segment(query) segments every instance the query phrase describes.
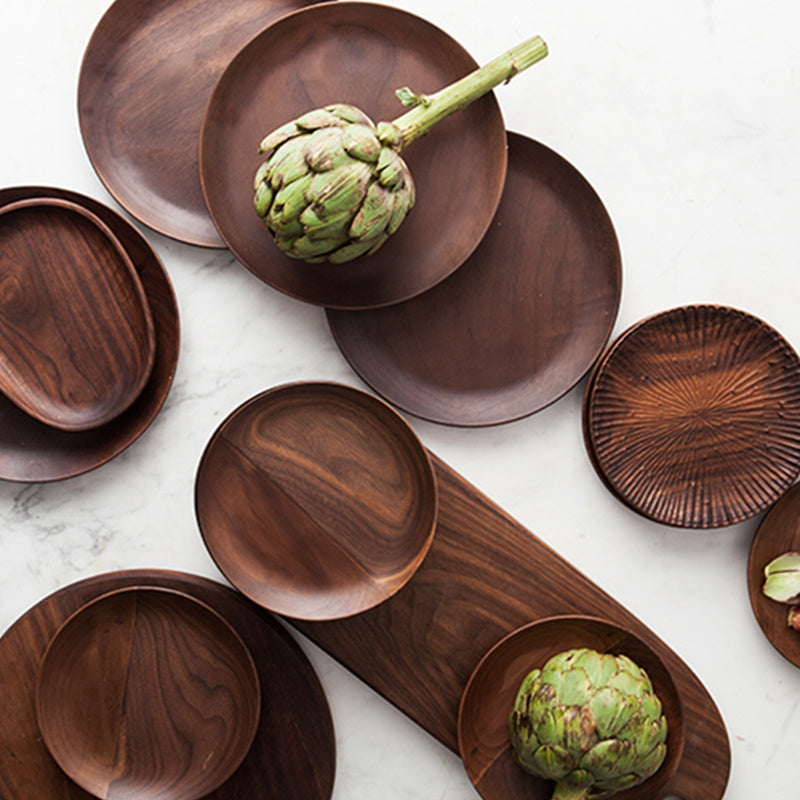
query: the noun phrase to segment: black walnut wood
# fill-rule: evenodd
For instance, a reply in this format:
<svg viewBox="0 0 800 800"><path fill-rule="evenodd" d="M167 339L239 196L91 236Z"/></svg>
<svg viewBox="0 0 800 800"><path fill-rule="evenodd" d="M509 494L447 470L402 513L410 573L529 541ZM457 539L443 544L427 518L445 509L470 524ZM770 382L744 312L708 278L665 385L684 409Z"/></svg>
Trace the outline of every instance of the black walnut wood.
<svg viewBox="0 0 800 800"><path fill-rule="evenodd" d="M74 612L101 595L124 588L145 585L185 592L214 609L238 632L254 659L262 691L259 727L252 745L240 767L223 785L209 795L207 800L329 800L333 789L336 761L333 724L324 691L308 659L284 627L268 614L229 587L199 576L161 570L132 570L93 576L63 588L45 598L26 612L0 637L0 707L4 712L0 728L0 796L5 800L90 800L91 796L65 775L50 755L39 732L35 714L35 679L40 660L55 632Z"/></svg>
<svg viewBox="0 0 800 800"><path fill-rule="evenodd" d="M264 157L257 152L263 136L308 111L334 103L348 103L363 109L375 122L396 119L404 110L394 91L407 85L419 93L433 93L477 68L474 59L441 29L405 11L381 4L331 1L283 17L252 40L231 61L211 95L200 137L200 176L207 205L225 243L241 263L267 284L300 300L334 308L367 308L388 305L415 296L453 273L473 251L487 230L501 198L507 163L505 128L498 104L491 93L438 124L429 134L402 150L416 184L417 204L399 229L376 254L338 265L310 264L287 257L277 247L253 207L253 178Z"/></svg>
<svg viewBox="0 0 800 800"><path fill-rule="evenodd" d="M612 493L634 510L659 523L686 528L712 528L734 524L764 511L793 483L800 470L800 358L786 340L768 324L746 312L724 306L696 305L679 307L653 315L628 328L599 360L585 392L583 417L585 442L591 461Z"/></svg>
<svg viewBox="0 0 800 800"><path fill-rule="evenodd" d="M640 785L639 792L646 797L656 796L665 786L680 762L684 744L683 716L680 696L668 668L656 653L631 632L602 620L586 616L564 616L544 619L519 628L503 639L484 656L470 677L461 700L458 722L459 751L470 779L484 800L549 800L553 785L524 771L513 760L509 735L508 718L521 683L532 669L542 667L552 656L570 649L587 647L600 652L627 656L646 672L661 703L668 729L666 758L656 774Z"/></svg>
<svg viewBox="0 0 800 800"><path fill-rule="evenodd" d="M139 277L126 251L108 226L84 206L63 198L24 198L0 207L0 390L19 407L39 421L64 430L85 430L103 425L125 411L138 396L149 378L155 358L155 335L153 319Z"/></svg>
<svg viewBox="0 0 800 800"><path fill-rule="evenodd" d="M238 635L218 613L191 596L169 589L148 586L119 589L82 606L56 632L41 661L36 690L37 721L45 743L58 764L78 785L103 800L198 800L218 788L232 775L247 753L257 731L261 704L258 674L250 653Z"/></svg>
<svg viewBox="0 0 800 800"><path fill-rule="evenodd" d="M245 595L271 611L303 619L330 619L354 614L378 604L397 591L407 582L424 558L433 535L437 510L437 496L433 470L427 452L403 419L385 403L361 391L335 383L300 383L281 386L256 396L235 410L218 428L204 452L196 475L195 498L198 522L205 544L222 572Z"/></svg>
<svg viewBox="0 0 800 800"><path fill-rule="evenodd" d="M484 239L465 263L445 281L413 299L384 308L359 311L327 310L327 319L338 346L356 372L384 398L405 411L435 422L464 426L488 425L510 421L540 410L566 393L586 374L608 340L616 317L621 291L620 251L611 221L597 194L577 170L547 147L518 134L509 134L508 172L500 206Z"/></svg>
<svg viewBox="0 0 800 800"><path fill-rule="evenodd" d="M50 197L67 199L86 208L108 225L128 253L139 276L153 318L156 339L155 360L149 379L139 395L128 409L105 425L84 431L64 431L39 422L4 397L0 396L0 479L25 482L51 481L75 476L102 465L131 445L146 430L162 407L173 381L179 353L180 335L177 302L167 272L152 247L130 222L102 203L81 194L57 187L39 186L21 186L0 189L0 207L20 199Z"/></svg>
<svg viewBox="0 0 800 800"><path fill-rule="evenodd" d="M98 175L114 198L137 219L160 233L191 244L210 247L224 247L205 205L198 174L197 142L207 101L218 77L239 49L254 35L285 14L311 4L315 0L115 0L98 23L84 53L78 84L78 107L80 128L87 154Z"/></svg>

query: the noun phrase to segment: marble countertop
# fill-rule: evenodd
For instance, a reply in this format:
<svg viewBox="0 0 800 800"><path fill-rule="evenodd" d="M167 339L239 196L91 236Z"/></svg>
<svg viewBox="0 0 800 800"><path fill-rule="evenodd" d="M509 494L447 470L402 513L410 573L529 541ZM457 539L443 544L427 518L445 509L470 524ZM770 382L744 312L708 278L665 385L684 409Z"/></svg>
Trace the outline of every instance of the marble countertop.
<svg viewBox="0 0 800 800"><path fill-rule="evenodd" d="M768 321L796 347L800 346L800 281L796 275L800 240L800 78L796 32L798 6L789 0L669 3L497 0L490 6L477 0L404 0L394 5L425 17L455 37L481 64L527 35L542 34L551 55L529 75L497 90L507 127L543 142L575 165L601 196L615 224L623 258L623 293L614 335L649 314L686 303L705 302L736 306ZM84 576L131 567L166 567L222 579L202 544L192 506L195 471L204 446L221 420L244 400L271 386L298 380L336 380L365 389L332 340L323 310L291 299L258 281L227 252L184 245L139 226L165 264L178 299L182 344L174 384L160 415L142 437L109 464L77 478L44 484L0 483L0 632L43 596ZM761 517L713 531L681 531L647 521L618 502L602 485L587 458L580 427L583 382L558 402L525 420L471 431L406 418L425 445L645 622L686 661L715 698L729 731L733 766L725 800L793 797L800 735L800 674L764 637L749 606L746 577L747 554ZM89 164L77 125L76 90L82 53L109 0L5 2L0 17L2 88L0 186L43 184L73 189L117 207ZM338 761L334 800L452 800L477 797L458 758L305 639L300 639L328 693L336 728Z"/></svg>

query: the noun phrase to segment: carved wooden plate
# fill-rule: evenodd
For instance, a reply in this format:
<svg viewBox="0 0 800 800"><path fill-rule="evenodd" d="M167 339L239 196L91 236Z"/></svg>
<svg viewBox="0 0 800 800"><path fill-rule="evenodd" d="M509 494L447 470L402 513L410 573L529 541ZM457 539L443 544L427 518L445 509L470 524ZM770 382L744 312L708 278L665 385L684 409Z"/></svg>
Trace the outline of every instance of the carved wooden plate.
<svg viewBox="0 0 800 800"><path fill-rule="evenodd" d="M665 524L689 528L709 528L735 524L764 510L792 484L800 470L800 359L783 337L766 323L743 311L723 306L697 305L680 307L654 315L627 329L601 358L588 384L584 400L584 435L588 453L598 473L617 497L646 517Z"/></svg>
<svg viewBox="0 0 800 800"><path fill-rule="evenodd" d="M263 136L312 109L339 102L357 105L375 121L396 119L404 110L393 92L406 85L416 92L432 93L477 68L471 56L442 30L405 11L380 4L341 1L317 5L282 18L246 45L223 73L210 98L200 138L200 174L207 205L224 241L241 263L266 283L298 299L335 308L365 308L392 304L421 293L454 272L474 250L488 228L501 197L507 162L504 122L492 93L448 118L402 152L416 183L417 204L401 227L377 253L340 265L310 264L287 257L278 249L253 207L253 177L263 158L257 151Z"/></svg>
<svg viewBox="0 0 800 800"><path fill-rule="evenodd" d="M502 201L488 233L470 258L448 279L414 299L385 308L361 311L327 310L327 317L338 346L358 374L383 397L405 411L436 422L465 426L489 425L509 421L540 410L564 394L586 374L608 340L616 317L621 291L620 251L611 221L597 194L575 168L547 147L518 134L509 134L509 165Z"/></svg>
<svg viewBox="0 0 800 800"><path fill-rule="evenodd" d="M58 765L79 785L96 797L111 800L134 797L164 800L198 800L218 788L234 773L246 755L257 732L261 702L258 674L251 655L234 629L217 612L190 595L165 588L141 586L116 590L84 605L63 624L51 641L41 661L36 690L37 719L43 739Z"/></svg>
<svg viewBox="0 0 800 800"><path fill-rule="evenodd" d="M276 613L299 619L332 619L356 614L382 602L403 587L423 560L432 540L437 514L437 490L429 455L405 421L382 401L356 389L333 383L296 383L266 391L243 404L222 423L208 443L198 469L195 491L196 513L203 539L213 559L231 583L253 601Z"/></svg>
<svg viewBox="0 0 800 800"><path fill-rule="evenodd" d="M629 800L648 800L659 795L680 763L684 742L683 713L681 699L669 670L655 652L631 632L603 620L585 616L565 616L542 619L516 630L501 640L485 655L472 674L465 688L459 709L458 726L459 749L469 777L484 800L546 800L552 795L552 784L526 773L513 760L508 731L508 718L522 680L532 669L540 667L555 654L577 647L589 647L600 652L626 655L646 671L661 702L668 727L666 759L657 773L638 786L619 794Z"/></svg>
<svg viewBox="0 0 800 800"><path fill-rule="evenodd" d="M9 400L0 395L0 479L27 482L51 481L74 476L100 466L124 450L145 431L161 408L172 385L179 353L179 329L178 308L170 280L160 260L149 244L130 222L100 202L78 193L55 187L28 186L0 189L0 207L23 198L44 197L64 198L85 207L108 225L126 250L139 276L154 321L156 343L154 364L147 383L129 408L103 426L84 431L63 431L44 424L25 413Z"/></svg>
<svg viewBox="0 0 800 800"><path fill-rule="evenodd" d="M83 56L78 85L78 110L81 134L92 165L109 192L133 216L160 233L191 244L212 247L224 247L206 208L198 177L197 142L207 101L215 82L232 57L254 35L285 13L310 5L316 0L116 0L98 22Z"/></svg>
<svg viewBox="0 0 800 800"><path fill-rule="evenodd" d="M65 430L85 430L105 424L128 408L139 394L150 376L155 356L155 330L149 306L138 275L125 249L105 223L82 205L60 198L25 198L0 206L0 392L40 422Z"/></svg>

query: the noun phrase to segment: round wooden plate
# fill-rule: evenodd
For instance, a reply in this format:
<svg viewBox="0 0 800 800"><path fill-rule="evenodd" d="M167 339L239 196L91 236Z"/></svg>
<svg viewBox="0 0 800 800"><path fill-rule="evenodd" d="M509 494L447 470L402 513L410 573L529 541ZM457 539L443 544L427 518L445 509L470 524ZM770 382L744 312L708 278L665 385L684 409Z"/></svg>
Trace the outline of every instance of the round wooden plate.
<svg viewBox="0 0 800 800"><path fill-rule="evenodd" d="M485 655L470 677L461 699L458 720L459 751L471 781L484 800L548 800L552 793L552 784L526 773L513 760L508 730L508 718L522 679L533 669L540 666L557 653L577 647L588 647L604 653L625 654L646 671L661 702L668 726L667 757L658 772L640 785L614 796L628 800L653 800L665 786L680 762L684 744L683 715L680 696L668 669L658 656L631 632L600 619L581 616L559 616L540 620L518 629L501 640Z"/></svg>
<svg viewBox="0 0 800 800"><path fill-rule="evenodd" d="M430 455L402 418L382 401L356 389L333 383L296 383L269 390L244 403L221 424L206 447L198 469L195 490L196 513L202 536L213 559L232 584L255 602L276 613L304 620L335 619L359 613L380 603L402 588L425 557L433 536L439 501Z"/></svg>
<svg viewBox="0 0 800 800"><path fill-rule="evenodd" d="M39 662L55 632L74 612L101 595L130 586L155 586L187 593L215 610L233 627L253 656L262 690L259 727L252 745L240 767L223 785L209 795L207 800L329 800L333 789L336 762L334 729L325 693L309 661L289 633L273 618L227 586L200 576L162 570L132 570L95 576L70 585L45 598L20 617L0 639L0 706L3 710L3 722L0 726L0 795L4 798L35 798L39 800L88 800L92 797L62 772L45 746L37 726L34 697L36 676Z"/></svg>
<svg viewBox="0 0 800 800"><path fill-rule="evenodd" d="M179 324L177 303L169 278L161 261L143 236L124 218L98 201L75 192L53 187L29 186L0 189L0 206L23 198L38 197L65 198L90 210L108 226L125 248L139 276L154 321L156 343L154 364L144 388L128 409L103 426L84 431L62 431L35 420L7 399L0 396L0 479L27 482L51 481L75 476L100 466L124 450L146 430L164 403L174 377L179 351Z"/></svg>
<svg viewBox="0 0 800 800"><path fill-rule="evenodd" d="M750 602L759 625L769 641L789 661L800 668L800 633L787 625L787 617L790 606L768 598L762 592L765 577L764 568L775 558L787 552L800 550L800 484L793 487L775 503L760 524L750 549L747 571L747 577Z"/></svg>
<svg viewBox="0 0 800 800"><path fill-rule="evenodd" d="M46 746L65 773L92 795L109 800L137 797L164 800L198 800L221 786L241 764L257 732L261 704L258 674L249 651L233 628L216 611L190 595L161 587L137 586L115 590L80 607L56 632L41 661L36 689L37 722Z"/></svg>
<svg viewBox="0 0 800 800"><path fill-rule="evenodd" d="M141 391L149 377L155 359L155 333L152 317L140 279L126 250L105 223L84 206L61 198L26 198L0 205L0 390L19 407L38 420L64 430L87 430L107 423L128 408Z"/></svg>
<svg viewBox="0 0 800 800"><path fill-rule="evenodd" d="M432 93L475 69L477 64L461 46L441 30L410 13L384 5L341 1L317 5L284 17L253 39L231 62L211 95L200 139L200 175L208 208L225 242L242 264L271 286L301 300L334 308L362 308L382 306L405 300L440 282L462 264L484 236L500 200L507 163L504 123L498 106L491 93L437 125L429 134L402 151L416 183L417 204L396 234L376 253L342 265L310 264L289 258L278 249L253 207L253 177L263 158L257 150L264 135L310 110L334 103L353 103L376 121L396 119L404 110L393 92L407 85L415 92Z"/></svg>
<svg viewBox="0 0 800 800"><path fill-rule="evenodd" d="M224 247L206 208L198 177L197 142L207 101L215 82L232 57L254 35L285 13L307 6L316 0L116 0L98 22L83 56L78 85L78 110L81 134L91 163L109 192L134 217L160 233L191 244L210 247Z"/></svg>
<svg viewBox="0 0 800 800"><path fill-rule="evenodd" d="M416 298L385 308L361 311L327 310L327 317L336 342L353 368L372 388L396 406L419 417L441 423L464 426L489 425L513 420L540 410L563 395L585 375L606 344L616 318L621 292L620 252L612 222L592 187L568 162L543 145L518 134L509 134L509 165L502 200L488 233L470 258L448 279Z"/></svg>
<svg viewBox="0 0 800 800"><path fill-rule="evenodd" d="M592 464L611 491L632 509L657 522L684 528L710 528L734 524L762 512L792 484L800 470L800 359L783 337L766 323L743 311L723 306L697 305L676 308L649 317L626 330L600 359L587 385L583 413L584 439Z"/></svg>

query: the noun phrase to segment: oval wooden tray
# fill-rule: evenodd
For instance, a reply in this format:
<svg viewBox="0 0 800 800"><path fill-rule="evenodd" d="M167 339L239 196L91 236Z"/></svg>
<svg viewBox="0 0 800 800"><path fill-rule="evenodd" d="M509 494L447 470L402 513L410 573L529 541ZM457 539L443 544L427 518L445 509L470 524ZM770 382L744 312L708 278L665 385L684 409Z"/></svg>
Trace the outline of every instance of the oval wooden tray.
<svg viewBox="0 0 800 800"><path fill-rule="evenodd" d="M87 430L107 423L129 407L147 383L155 358L155 334L152 316L139 277L124 247L104 222L85 207L62 198L26 198L0 205L0 272L3 290L0 305L0 389L10 400L39 421L64 430Z"/></svg>
<svg viewBox="0 0 800 800"><path fill-rule="evenodd" d="M0 206L23 198L38 197L65 198L88 209L107 224L125 248L137 271L153 318L156 340L155 361L148 380L140 394L128 409L105 425L86 431L62 431L43 424L26 414L4 397L0 397L0 479L27 482L51 481L75 476L100 466L121 452L143 434L163 405L173 381L179 353L179 324L177 303L169 277L161 261L145 239L130 222L97 200L65 189L41 186L0 188Z"/></svg>
<svg viewBox="0 0 800 800"><path fill-rule="evenodd" d="M361 311L327 310L327 319L338 346L356 372L384 398L405 411L435 422L464 426L490 425L509 421L540 410L566 393L586 374L608 340L618 311L621 289L620 251L611 221L597 194L578 171L552 150L522 135L509 133L509 164L502 200L488 233L470 258L448 279L414 299L385 308Z"/></svg>
<svg viewBox="0 0 800 800"><path fill-rule="evenodd" d="M195 488L196 515L206 547L222 572L244 594L270 611L301 619L331 619L358 613L383 601L405 585L424 558L433 534L437 509L436 485L427 452L403 419L385 403L361 391L336 383L300 383L281 386L256 396L235 410L219 427L206 447L198 469Z"/></svg>
<svg viewBox="0 0 800 800"><path fill-rule="evenodd" d="M215 82L236 52L254 35L287 12L313 4L314 0L116 0L100 19L85 50L78 82L78 109L80 129L89 159L105 187L130 214L156 231L187 243L210 247L224 247L205 205L198 174L197 143L206 104Z"/></svg>
<svg viewBox="0 0 800 800"><path fill-rule="evenodd" d="M793 483L800 470L800 358L778 332L749 313L723 306L694 305L679 307L653 315L628 328L602 356L587 384L583 412L584 440L593 465L612 493L634 510L657 522L684 528L711 528L734 524L762 512Z"/></svg>
<svg viewBox="0 0 800 800"><path fill-rule="evenodd" d="M429 134L402 151L416 183L417 204L396 234L377 253L341 265L311 264L289 258L278 249L253 207L253 177L263 158L257 150L264 135L310 110L334 103L353 103L376 121L396 119L404 111L393 91L407 85L417 92L432 93L475 69L477 64L461 46L440 29L410 13L384 5L344 1L320 4L284 17L252 40L231 62L212 92L200 138L200 174L207 205L224 241L241 263L267 284L300 300L336 308L369 308L399 302L430 288L457 269L483 238L500 200L506 169L506 138L501 112L491 93L437 125Z"/></svg>
<svg viewBox="0 0 800 800"><path fill-rule="evenodd" d="M252 746L238 770L207 800L330 800L335 776L335 736L325 693L312 667L296 642L275 619L226 586L199 576L162 570L129 570L90 577L66 587L45 598L20 617L0 638L0 706L3 710L3 722L0 726L0 795L4 798L35 798L39 800L90 800L90 795L67 778L49 754L37 728L34 701L35 676L41 658L53 635L72 613L99 596L125 587L150 585L188 593L215 610L235 629L253 656L262 689L260 724Z"/></svg>

